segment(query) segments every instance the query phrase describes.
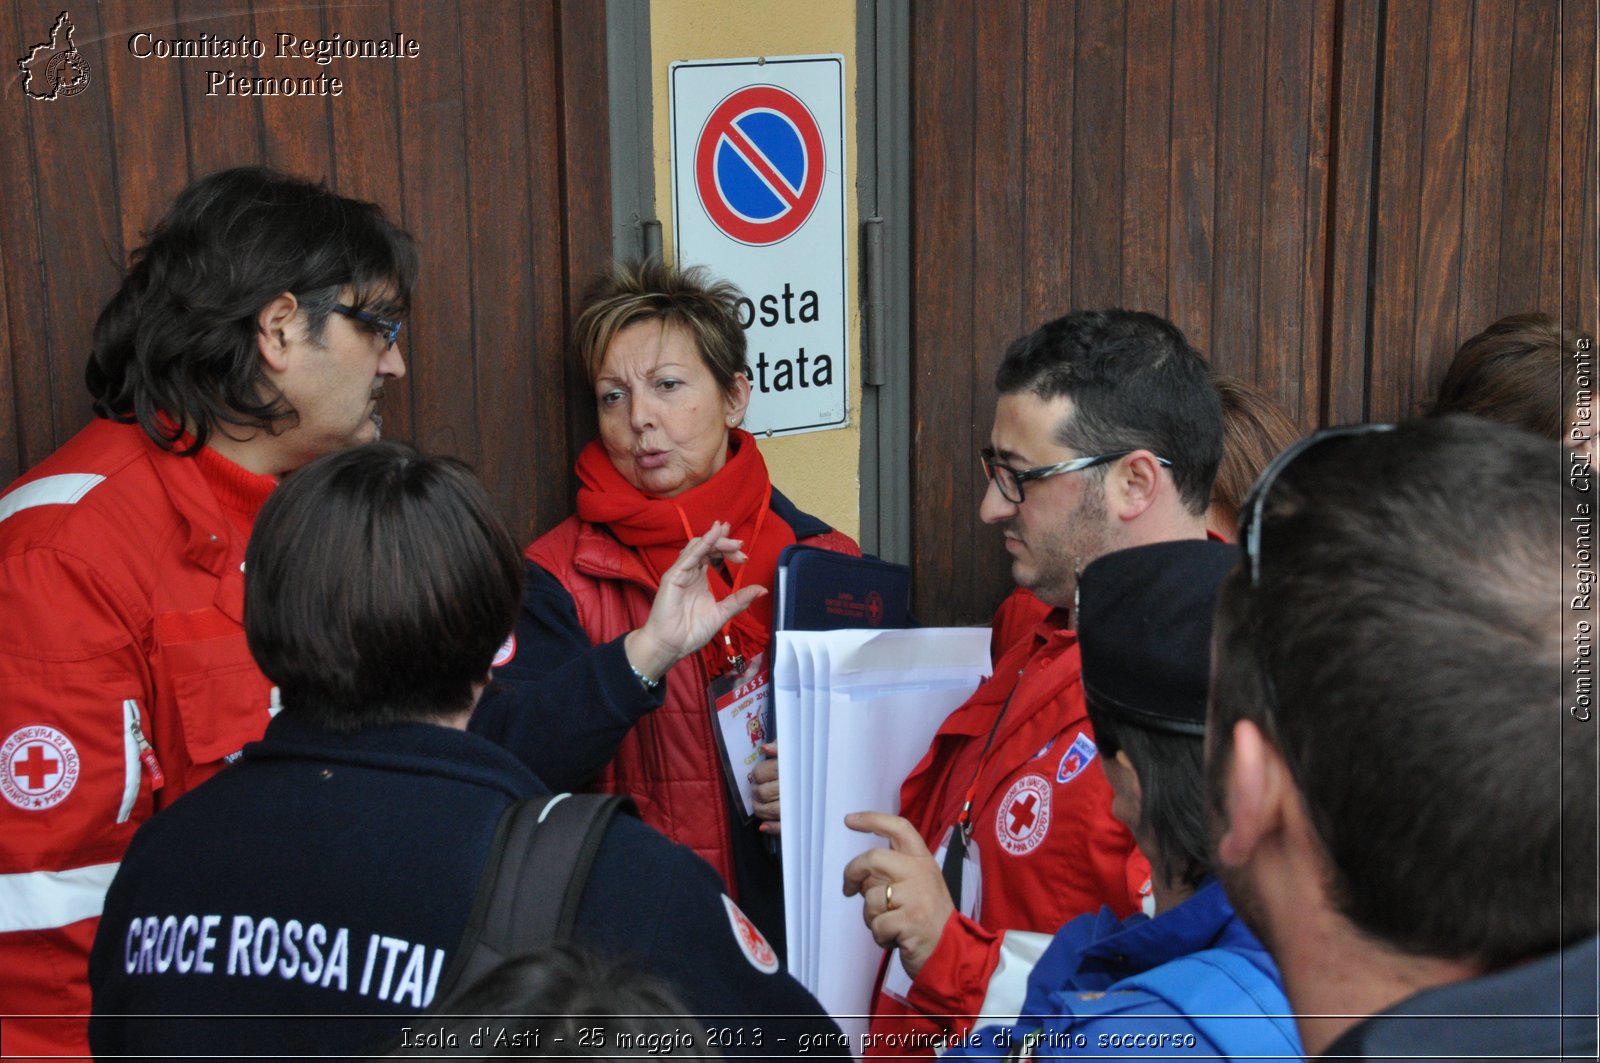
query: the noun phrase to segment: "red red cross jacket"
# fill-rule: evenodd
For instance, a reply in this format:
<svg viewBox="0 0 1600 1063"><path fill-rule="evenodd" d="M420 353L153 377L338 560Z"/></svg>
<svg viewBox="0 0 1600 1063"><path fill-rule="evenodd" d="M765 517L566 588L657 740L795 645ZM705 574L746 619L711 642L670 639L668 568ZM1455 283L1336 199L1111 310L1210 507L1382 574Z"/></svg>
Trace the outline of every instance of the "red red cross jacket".
<svg viewBox="0 0 1600 1063"><path fill-rule="evenodd" d="M87 957L106 890L134 830L156 811L218 770L244 744L261 736L269 719L271 687L249 655L242 628L244 538L222 512L195 461L162 451L137 427L96 420L0 496L0 999L7 1014L88 1014ZM5 1051L10 1055L87 1053L84 1019L5 1023Z"/></svg>
<svg viewBox="0 0 1600 1063"><path fill-rule="evenodd" d="M932 1054L930 1038L965 1031L973 1014L979 1012L992 974L1001 963L1008 930L1051 934L1071 918L1109 905L1120 917L1136 911L1148 886L1149 867L1126 828L1111 815L1112 793L1099 765L1081 687L1081 661L1075 633L1060 626L1057 612L1016 642L996 661L995 674L943 722L924 758L901 787L901 809L936 854L944 844L976 776L971 816L971 849L976 851L980 883L976 917L955 912L945 926L938 945L902 1000L880 991L875 1006L867 1055ZM1003 706L1004 715L987 754L982 749ZM892 952L886 963L899 965Z"/></svg>

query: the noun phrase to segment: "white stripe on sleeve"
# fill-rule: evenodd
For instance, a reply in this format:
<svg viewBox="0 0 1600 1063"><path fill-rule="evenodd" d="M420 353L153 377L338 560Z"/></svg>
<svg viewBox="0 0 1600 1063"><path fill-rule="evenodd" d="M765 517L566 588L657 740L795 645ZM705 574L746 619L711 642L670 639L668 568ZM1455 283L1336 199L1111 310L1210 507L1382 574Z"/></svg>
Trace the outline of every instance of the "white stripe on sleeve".
<svg viewBox="0 0 1600 1063"><path fill-rule="evenodd" d="M1016 1023L1026 998L1027 982L1034 966L1052 940L1054 935L1033 932L1007 931L1002 938L999 962L989 979L985 996L974 1028L988 1025Z"/></svg>
<svg viewBox="0 0 1600 1063"><path fill-rule="evenodd" d="M0 875L0 933L56 929L101 914L107 891L118 868L119 863L108 863L52 872L34 872Z"/></svg>
<svg viewBox="0 0 1600 1063"><path fill-rule="evenodd" d="M59 504L73 504L79 501L91 490L106 478L102 475L86 473L75 473L43 477L16 489L0 497L0 522L25 509L37 506Z"/></svg>

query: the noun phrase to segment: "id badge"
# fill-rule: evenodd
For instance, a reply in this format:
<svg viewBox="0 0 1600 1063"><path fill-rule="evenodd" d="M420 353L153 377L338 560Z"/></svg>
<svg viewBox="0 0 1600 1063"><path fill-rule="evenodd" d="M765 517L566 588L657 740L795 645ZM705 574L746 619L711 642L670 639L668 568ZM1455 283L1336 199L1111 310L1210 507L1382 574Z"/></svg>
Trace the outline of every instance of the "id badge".
<svg viewBox="0 0 1600 1063"><path fill-rule="evenodd" d="M754 795L749 773L761 758L760 746L768 740L768 712L771 696L770 676L765 667L765 654L758 654L738 673L729 672L712 681L707 688L707 700L714 718L714 730L721 755L723 773L732 794L747 823L754 817Z"/></svg>

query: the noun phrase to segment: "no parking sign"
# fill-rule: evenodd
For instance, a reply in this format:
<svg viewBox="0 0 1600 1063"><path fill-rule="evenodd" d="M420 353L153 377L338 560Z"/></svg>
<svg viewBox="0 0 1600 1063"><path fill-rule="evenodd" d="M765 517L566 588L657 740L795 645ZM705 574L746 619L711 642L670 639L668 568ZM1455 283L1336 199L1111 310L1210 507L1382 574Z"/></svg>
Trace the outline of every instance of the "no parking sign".
<svg viewBox="0 0 1600 1063"><path fill-rule="evenodd" d="M705 266L746 293L739 307L748 343L753 388L746 428L760 434L791 434L845 426L848 419L848 305L842 56L676 62L670 72L674 245L679 263Z"/></svg>

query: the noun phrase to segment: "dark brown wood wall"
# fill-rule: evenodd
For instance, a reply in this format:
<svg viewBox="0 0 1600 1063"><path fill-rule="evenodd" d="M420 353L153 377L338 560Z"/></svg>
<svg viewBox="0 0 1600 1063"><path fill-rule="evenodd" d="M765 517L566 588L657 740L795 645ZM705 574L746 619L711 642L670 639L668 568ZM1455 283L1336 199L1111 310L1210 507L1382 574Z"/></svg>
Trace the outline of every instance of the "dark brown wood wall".
<svg viewBox="0 0 1600 1063"><path fill-rule="evenodd" d="M409 378L385 391L385 433L474 464L519 537L549 527L570 511L570 461L576 443L592 435L593 410L575 396L563 354L567 320L581 290L611 253L604 6L584 0L403 0L364 4L255 0L225 5L194 0L129 0L70 8L92 80L80 95L49 101L26 99L15 68L0 81L0 159L6 169L0 221L0 485L45 456L92 416L82 377L93 320L118 282L122 262L179 189L194 177L232 165L261 163L321 180L343 194L378 202L419 241L423 268L402 342ZM420 44L416 60L337 60L327 66L271 54L279 30L307 38L383 38L400 31ZM140 29L160 37L261 37L269 54L260 60L135 58L127 42ZM207 96L206 69L232 68L242 76L340 76L342 96ZM7 61L48 35L61 6L56 0L21 0L0 16Z"/></svg>
<svg viewBox="0 0 1600 1063"><path fill-rule="evenodd" d="M1221 371L1257 382L1277 395L1303 426L1405 416L1432 392L1457 344L1503 314L1541 308L1594 336L1596 318L1595 5L1589 0L1047 0L997 4L962 0L925 0L913 5L913 561L918 615L931 622L984 622L1012 584L997 534L976 519L983 483L975 455L992 426L994 368L1009 341L1069 309L1126 306L1171 317Z"/></svg>

